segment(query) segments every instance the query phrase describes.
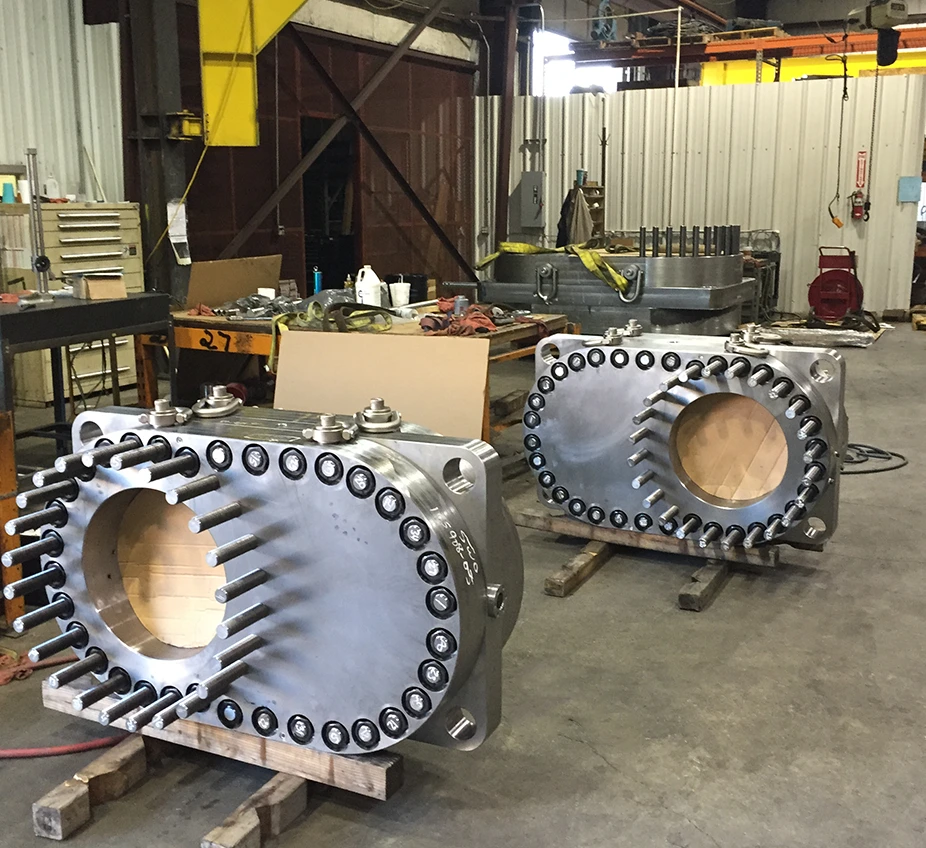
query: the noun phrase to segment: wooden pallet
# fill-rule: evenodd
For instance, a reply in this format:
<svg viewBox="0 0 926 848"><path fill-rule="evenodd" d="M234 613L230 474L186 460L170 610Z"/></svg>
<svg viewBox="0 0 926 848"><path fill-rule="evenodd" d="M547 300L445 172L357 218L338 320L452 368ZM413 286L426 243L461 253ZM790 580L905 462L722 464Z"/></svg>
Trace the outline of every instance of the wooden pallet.
<svg viewBox="0 0 926 848"><path fill-rule="evenodd" d="M190 721L178 720L163 730L158 730L149 725L139 731L144 735L247 763L290 774L379 800L386 800L403 784L403 762L401 756L387 753L356 756L329 754L301 748L284 743L236 732L222 727L213 727ZM42 685L43 703L47 708L96 722L100 712L108 706L116 703L118 699L105 699L78 712L71 701L79 691L71 687L52 689L45 680ZM125 729L125 718L110 723L113 728Z"/></svg>
<svg viewBox="0 0 926 848"><path fill-rule="evenodd" d="M383 801L399 790L403 781L403 758L399 755L387 753L354 756L328 754L180 719L161 731L149 726L119 743L33 805L33 822L36 835L60 841L91 820L92 807L121 797L146 776L150 765L162 758L166 751L191 748L267 768L278 774L201 841L202 848L258 848L267 839L277 835L305 810L310 784L322 784ZM49 688L47 681L42 684L43 704L50 709L94 721L102 710L117 702L109 697L79 712L71 702L79 690L73 687ZM111 723L111 727L124 729L124 718Z"/></svg>
<svg viewBox="0 0 926 848"><path fill-rule="evenodd" d="M490 402L490 432L492 441L508 429L521 423L525 404L530 393L529 390L515 390Z"/></svg>
<svg viewBox="0 0 926 848"><path fill-rule="evenodd" d="M526 508L512 512L515 524L520 527L590 540L581 551L545 580L544 593L556 597L567 597L581 586L622 547L661 552L707 560L691 577L679 594L679 608L694 611L703 611L719 592L733 570L776 569L780 563L778 546L766 546L746 551L741 549L725 552L717 543L701 549L695 542L670 537L587 524L542 508Z"/></svg>
<svg viewBox="0 0 926 848"><path fill-rule="evenodd" d="M766 27L764 28L759 28L739 30L721 31L710 34L710 41L729 41L786 37L787 33L783 29L775 27Z"/></svg>

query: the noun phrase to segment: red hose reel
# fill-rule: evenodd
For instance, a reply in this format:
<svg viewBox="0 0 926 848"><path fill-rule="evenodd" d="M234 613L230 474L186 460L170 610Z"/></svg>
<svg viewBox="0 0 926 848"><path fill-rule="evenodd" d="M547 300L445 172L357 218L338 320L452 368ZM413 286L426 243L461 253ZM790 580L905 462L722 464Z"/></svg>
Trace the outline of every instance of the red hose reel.
<svg viewBox="0 0 926 848"><path fill-rule="evenodd" d="M808 299L811 310L811 316L824 321L842 321L847 314L860 312L864 297L864 290L857 276L857 253L845 247L820 247L818 263L819 274L809 286Z"/></svg>

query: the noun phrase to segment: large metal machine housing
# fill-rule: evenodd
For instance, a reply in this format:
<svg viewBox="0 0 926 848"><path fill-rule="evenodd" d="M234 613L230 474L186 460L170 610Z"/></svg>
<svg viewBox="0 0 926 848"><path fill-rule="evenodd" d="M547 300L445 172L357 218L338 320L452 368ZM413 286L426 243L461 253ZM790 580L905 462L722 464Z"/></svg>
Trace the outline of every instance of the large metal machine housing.
<svg viewBox="0 0 926 848"><path fill-rule="evenodd" d="M57 471L39 473L43 488L20 495L22 505L41 508L8 524L9 534L38 529L41 539L4 555L5 566L44 554L44 570L6 588L17 594L44 584L50 604L16 620L19 631L56 617L63 633L32 651L39 659L71 646L82 660L52 676L51 685L65 685L88 671L100 682L74 698L79 709L112 694L122 698L99 716L104 723L127 715L129 729L166 726L179 717L324 751L350 754L382 749L408 737L462 750L477 747L499 723L501 707L501 651L518 616L522 591L521 547L501 495L500 458L485 442L441 437L402 424L379 400L354 419L251 408L225 413L236 401L227 397L199 418L162 402L148 415L123 407L81 413L73 425L73 454L58 459ZM212 534L200 557L219 573L215 597L222 607L202 644L170 644L148 629L125 577L127 515L141 521L152 563L166 563L171 546L185 548Z"/></svg>
<svg viewBox="0 0 926 848"><path fill-rule="evenodd" d="M524 412L524 442L541 500L583 522L698 541L702 547L751 548L771 542L818 548L834 533L837 521L840 469L849 434L844 404L845 364L838 351L758 343L739 332L729 339L644 333L635 322L602 336L553 335L537 347L535 383Z"/></svg>
<svg viewBox="0 0 926 848"><path fill-rule="evenodd" d="M481 301L498 302L539 312L562 312L590 333L603 333L608 328L634 319L647 331L667 333L728 334L740 325L745 304L756 299L756 279L744 276L740 227L717 227L641 230L639 234L617 234L612 241L616 252L600 249L603 260L624 275L630 283L627 293L616 292L588 270L578 256L567 253L501 253L492 266L493 278L478 284ZM765 247L767 233L756 239Z"/></svg>

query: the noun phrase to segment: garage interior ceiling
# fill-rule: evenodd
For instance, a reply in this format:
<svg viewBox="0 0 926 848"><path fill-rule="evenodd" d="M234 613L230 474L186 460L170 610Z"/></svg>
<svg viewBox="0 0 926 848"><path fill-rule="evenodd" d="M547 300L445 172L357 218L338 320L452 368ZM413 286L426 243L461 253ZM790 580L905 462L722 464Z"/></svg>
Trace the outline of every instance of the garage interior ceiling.
<svg viewBox="0 0 926 848"><path fill-rule="evenodd" d="M806 287L816 275L818 246L843 244L859 252L859 273L868 310L907 309L910 295L910 264L916 241L917 203L897 204L897 174L920 174L926 107L926 76L902 76L881 78L875 147L871 221L850 223L840 231L831 222L826 208L835 191L842 79L777 85L704 87L624 92L606 95L577 95L552 99L517 97L515 106L510 184L515 215L522 171L546 171L544 231L519 232L514 218L510 240L554 245L562 200L573 184L577 167L587 169L591 180L600 179L602 127L608 134L605 215L605 230L637 230L641 227L740 224L745 229L773 229L781 231L782 255L780 310L807 312ZM490 253L487 234L494 232L486 190L494 185L499 98L478 98L476 132L478 156L475 207L478 257ZM850 99L846 109L840 216L849 218L848 196L855 188L856 151L869 148L875 78L849 79Z"/></svg>

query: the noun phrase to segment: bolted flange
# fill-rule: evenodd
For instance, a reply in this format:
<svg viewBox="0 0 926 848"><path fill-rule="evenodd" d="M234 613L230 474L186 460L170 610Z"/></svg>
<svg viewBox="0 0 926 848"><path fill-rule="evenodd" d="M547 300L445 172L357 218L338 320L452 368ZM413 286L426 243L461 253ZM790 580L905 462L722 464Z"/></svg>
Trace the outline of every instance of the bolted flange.
<svg viewBox="0 0 926 848"><path fill-rule="evenodd" d="M390 408L382 398L372 398L368 407L361 411L356 413L354 417L358 427L362 432L371 433L385 433L397 431L401 426L401 414L397 411Z"/></svg>
<svg viewBox="0 0 926 848"><path fill-rule="evenodd" d="M622 329L615 327L609 327L602 336L601 344L604 346L619 346L622 342L624 333Z"/></svg>
<svg viewBox="0 0 926 848"><path fill-rule="evenodd" d="M673 339L648 332L636 339L623 328L614 328L605 336L552 335L535 355L536 393L528 394L524 419L530 468L536 473L540 500L587 524L598 524L602 510L614 526L692 539L705 547L748 548L768 541L802 546L809 537L817 545L835 529L839 471L837 452L847 437L843 399L845 370L837 352L793 346L772 347L772 338L751 328L724 340L682 335ZM704 424L699 419L713 410L708 398L749 410L760 408L777 427L776 438L789 448L776 468L780 476L743 493L725 481L712 492L710 475L693 465L708 482L706 496L694 474L680 463L684 443L694 443ZM589 364L609 335L622 340L600 367L580 369L572 363L582 357ZM811 515L820 518L821 534L813 538L804 519ZM640 407L631 406L634 397L643 399Z"/></svg>
<svg viewBox="0 0 926 848"><path fill-rule="evenodd" d="M725 341L724 346L725 351L729 353L734 353L758 357L764 357L768 356L770 352L768 348L758 344L759 340L755 331L755 325L748 325L745 331L735 331L731 333L729 339Z"/></svg>
<svg viewBox="0 0 926 848"><path fill-rule="evenodd" d="M187 423L193 415L193 411L185 407L174 407L168 399L157 399L154 404L154 408L139 415L139 423L147 424L157 429L170 427Z"/></svg>
<svg viewBox="0 0 926 848"><path fill-rule="evenodd" d="M339 421L336 415L326 413L319 416L319 423L313 428L305 428L302 434L304 438L322 445L329 445L351 441L357 430L356 426L346 426Z"/></svg>
<svg viewBox="0 0 926 848"><path fill-rule="evenodd" d="M643 327L637 319L630 319L625 326L623 330L623 336L630 338L640 337L643 333Z"/></svg>
<svg viewBox="0 0 926 848"><path fill-rule="evenodd" d="M224 417L234 414L244 405L241 399L232 395L224 385L216 385L211 387L209 393L195 403L192 408L192 413L197 417L210 419Z"/></svg>

